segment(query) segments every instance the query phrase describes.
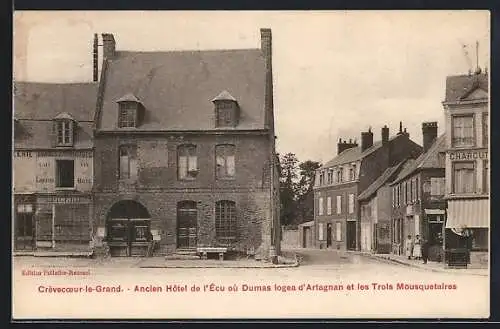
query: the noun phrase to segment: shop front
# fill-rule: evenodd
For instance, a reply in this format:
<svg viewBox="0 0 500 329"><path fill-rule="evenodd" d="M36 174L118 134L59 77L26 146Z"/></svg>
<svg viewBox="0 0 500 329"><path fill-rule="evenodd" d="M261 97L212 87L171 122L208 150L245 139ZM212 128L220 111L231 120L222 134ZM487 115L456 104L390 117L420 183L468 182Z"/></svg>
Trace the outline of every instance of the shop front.
<svg viewBox="0 0 500 329"><path fill-rule="evenodd" d="M468 251L467 260L471 268L487 268L488 264L488 253L489 215L489 199L461 199L459 200L449 200L448 205L448 209L446 222L445 249L448 258L451 251L460 249Z"/></svg>
<svg viewBox="0 0 500 329"><path fill-rule="evenodd" d="M67 194L63 195L55 194L49 195L38 195L36 213L36 249L49 249L61 251L85 251L89 250L89 245L91 229L90 227L91 209L92 200L90 194Z"/></svg>
<svg viewBox="0 0 500 329"><path fill-rule="evenodd" d="M21 251L33 250L35 247L35 236L36 238L35 221L36 197L34 194L19 194L14 196L14 246L14 250Z"/></svg>
<svg viewBox="0 0 500 329"><path fill-rule="evenodd" d="M427 226L429 249L429 261L442 262L444 259L444 254L443 245L445 214L445 209L424 209L427 222Z"/></svg>

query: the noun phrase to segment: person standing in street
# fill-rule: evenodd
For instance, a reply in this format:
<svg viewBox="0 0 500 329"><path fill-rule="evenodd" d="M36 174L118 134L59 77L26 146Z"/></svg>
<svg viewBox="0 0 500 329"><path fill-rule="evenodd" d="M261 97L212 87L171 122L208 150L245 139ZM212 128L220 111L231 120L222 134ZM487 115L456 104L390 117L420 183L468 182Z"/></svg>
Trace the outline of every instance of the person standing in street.
<svg viewBox="0 0 500 329"><path fill-rule="evenodd" d="M414 245L413 244L413 240L411 235L408 235L405 244L405 252L409 260L410 259L411 259L413 253L413 249Z"/></svg>
<svg viewBox="0 0 500 329"><path fill-rule="evenodd" d="M423 239L421 248L421 252L422 256L423 264L427 264L428 257L429 251L429 242L425 239Z"/></svg>
<svg viewBox="0 0 500 329"><path fill-rule="evenodd" d="M422 252L421 248L422 242L419 235L416 235L413 250L413 258L417 260L420 260L422 257Z"/></svg>

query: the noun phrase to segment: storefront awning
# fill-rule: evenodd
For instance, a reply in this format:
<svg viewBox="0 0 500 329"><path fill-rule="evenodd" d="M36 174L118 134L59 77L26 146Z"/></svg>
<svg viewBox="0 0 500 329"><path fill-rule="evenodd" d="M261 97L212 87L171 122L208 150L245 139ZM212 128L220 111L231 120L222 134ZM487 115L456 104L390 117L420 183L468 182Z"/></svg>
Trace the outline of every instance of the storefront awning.
<svg viewBox="0 0 500 329"><path fill-rule="evenodd" d="M425 209L425 213L428 215L443 215L445 214L445 210L441 209Z"/></svg>
<svg viewBox="0 0 500 329"><path fill-rule="evenodd" d="M448 210L446 228L460 228L464 227L473 228L488 228L490 219L489 212L489 199L475 199L473 200L450 200L448 203Z"/></svg>

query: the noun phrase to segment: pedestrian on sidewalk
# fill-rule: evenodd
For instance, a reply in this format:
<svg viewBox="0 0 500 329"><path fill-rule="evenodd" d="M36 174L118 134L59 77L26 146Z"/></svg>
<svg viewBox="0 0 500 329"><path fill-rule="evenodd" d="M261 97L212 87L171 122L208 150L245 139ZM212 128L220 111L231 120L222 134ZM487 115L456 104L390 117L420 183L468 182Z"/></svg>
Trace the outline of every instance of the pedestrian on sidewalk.
<svg viewBox="0 0 500 329"><path fill-rule="evenodd" d="M421 252L422 256L423 264L427 264L429 249L429 242L425 239L423 239L422 243Z"/></svg>
<svg viewBox="0 0 500 329"><path fill-rule="evenodd" d="M411 235L408 235L405 244L405 252L409 260L410 259L411 259L413 252L414 243Z"/></svg>
<svg viewBox="0 0 500 329"><path fill-rule="evenodd" d="M417 260L423 259L422 258L422 252L421 248L422 244L422 240L421 240L419 235L416 235L413 250L413 258Z"/></svg>

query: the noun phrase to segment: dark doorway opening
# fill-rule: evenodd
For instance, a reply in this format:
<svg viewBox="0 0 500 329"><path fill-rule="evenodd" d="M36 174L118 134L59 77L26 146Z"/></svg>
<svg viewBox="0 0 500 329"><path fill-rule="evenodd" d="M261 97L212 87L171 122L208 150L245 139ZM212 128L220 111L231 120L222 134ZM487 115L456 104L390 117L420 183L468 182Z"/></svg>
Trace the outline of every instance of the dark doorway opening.
<svg viewBox="0 0 500 329"><path fill-rule="evenodd" d="M107 239L110 250L111 256L145 256L152 238L150 231L150 217L146 208L136 201L130 200L122 200L113 205L109 212L107 220Z"/></svg>
<svg viewBox="0 0 500 329"><path fill-rule="evenodd" d="M332 243L332 225L333 224L329 223L327 225L327 248L331 247Z"/></svg>
<svg viewBox="0 0 500 329"><path fill-rule="evenodd" d="M34 213L32 204L18 204L16 208L15 219L15 250L33 250L35 243L35 230L34 226L33 213Z"/></svg>
<svg viewBox="0 0 500 329"><path fill-rule="evenodd" d="M356 250L356 222L354 221L347 221L346 234L347 249L350 250Z"/></svg>

